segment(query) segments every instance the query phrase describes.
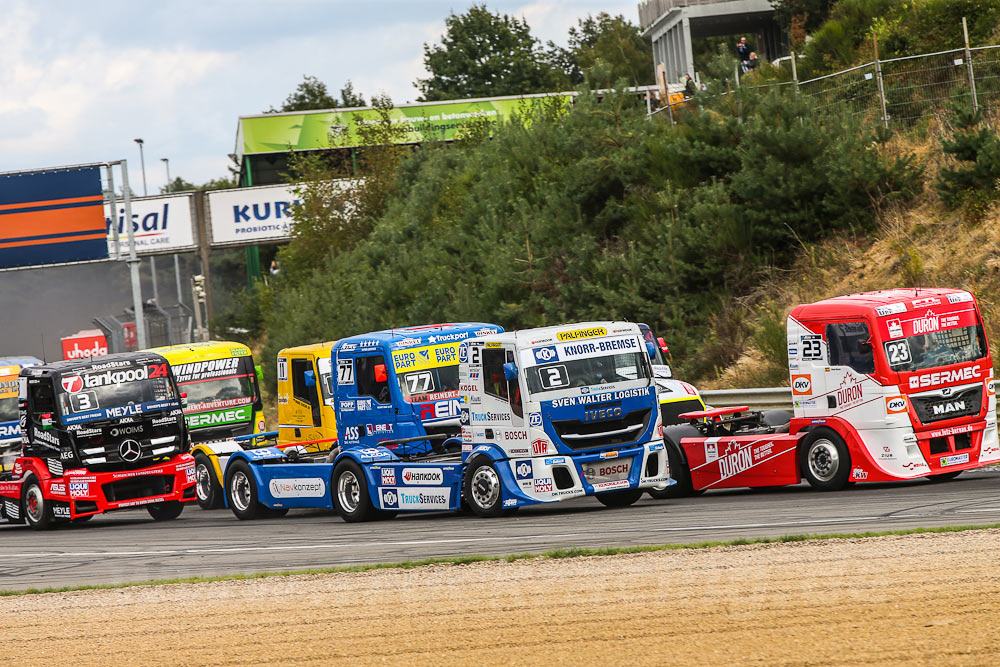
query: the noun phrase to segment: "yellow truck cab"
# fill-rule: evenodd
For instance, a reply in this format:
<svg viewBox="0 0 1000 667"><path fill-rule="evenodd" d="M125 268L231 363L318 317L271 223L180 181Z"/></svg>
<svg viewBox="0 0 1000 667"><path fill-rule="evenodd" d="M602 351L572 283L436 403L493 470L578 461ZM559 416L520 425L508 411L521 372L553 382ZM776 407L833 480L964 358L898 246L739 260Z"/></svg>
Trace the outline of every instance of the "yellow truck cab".
<svg viewBox="0 0 1000 667"><path fill-rule="evenodd" d="M186 399L184 412L192 444L191 453L196 460L197 496L199 505L205 509L223 507L223 499L221 487L222 473L229 455L243 447L232 438L264 432L265 427L258 375L250 349L240 342L210 341L156 348L152 350L168 360L176 378L179 391Z"/></svg>
<svg viewBox="0 0 1000 667"><path fill-rule="evenodd" d="M278 445L297 442L329 441L337 437L332 381L331 352L336 340L283 349L277 355ZM305 445L308 452L329 449L329 442L318 442L313 445Z"/></svg>

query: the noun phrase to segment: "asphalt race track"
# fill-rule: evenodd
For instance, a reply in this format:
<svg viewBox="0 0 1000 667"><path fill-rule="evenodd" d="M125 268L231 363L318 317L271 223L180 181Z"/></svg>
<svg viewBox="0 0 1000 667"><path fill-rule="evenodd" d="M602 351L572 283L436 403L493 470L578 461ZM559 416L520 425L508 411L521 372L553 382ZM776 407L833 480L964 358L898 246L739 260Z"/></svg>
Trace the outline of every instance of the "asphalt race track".
<svg viewBox="0 0 1000 667"><path fill-rule="evenodd" d="M488 520L446 513L400 515L390 521L348 525L331 513L294 511L284 518L249 522L238 521L229 510L204 511L193 504L175 521L155 524L144 510L97 516L90 522L39 533L19 525L0 525L0 590L137 581L166 578L325 567L475 554L500 555L574 547L599 547L692 542L811 533L881 531L951 525L982 525L1000 523L1000 469L967 472L952 482L930 483L925 480L888 484L860 484L836 493L819 493L804 485L764 490L715 491L700 497L660 501L645 497L630 509L608 510L591 497L523 510L513 517Z"/></svg>

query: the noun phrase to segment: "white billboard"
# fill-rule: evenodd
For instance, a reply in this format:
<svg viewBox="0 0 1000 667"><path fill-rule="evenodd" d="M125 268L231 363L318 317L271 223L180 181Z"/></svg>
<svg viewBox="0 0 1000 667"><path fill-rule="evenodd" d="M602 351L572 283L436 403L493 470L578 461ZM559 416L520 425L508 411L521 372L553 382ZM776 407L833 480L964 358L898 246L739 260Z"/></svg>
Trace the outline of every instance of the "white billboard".
<svg viewBox="0 0 1000 667"><path fill-rule="evenodd" d="M135 198L131 200L132 222L138 255L147 255L168 252L182 252L197 249L191 212L192 204L192 195L188 193L153 197ZM124 203L119 197L116 201L117 214L115 222L118 226L121 255L128 254L128 242ZM109 255L114 256L114 240L111 216L111 208L106 201L104 208L107 229Z"/></svg>
<svg viewBox="0 0 1000 667"><path fill-rule="evenodd" d="M208 204L212 235L211 245L245 245L262 242L286 241L290 238L291 206L298 201L290 186L275 185L208 192Z"/></svg>

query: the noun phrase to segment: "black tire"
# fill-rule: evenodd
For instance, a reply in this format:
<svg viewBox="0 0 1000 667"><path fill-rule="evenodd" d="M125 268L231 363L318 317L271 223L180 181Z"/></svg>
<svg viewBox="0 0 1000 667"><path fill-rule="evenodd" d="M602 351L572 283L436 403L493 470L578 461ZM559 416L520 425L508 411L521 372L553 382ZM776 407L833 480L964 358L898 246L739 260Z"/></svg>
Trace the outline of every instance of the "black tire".
<svg viewBox="0 0 1000 667"><path fill-rule="evenodd" d="M362 522L375 520L386 517L387 513L375 507L370 498L367 481L363 471L358 463L350 459L343 459L334 469L331 484L331 491L333 498L333 505L335 510L345 522Z"/></svg>
<svg viewBox="0 0 1000 667"><path fill-rule="evenodd" d="M184 504L179 501L168 501L147 506L147 510L151 517L156 521L166 521L173 520L179 517L184 508Z"/></svg>
<svg viewBox="0 0 1000 667"><path fill-rule="evenodd" d="M851 468L850 454L845 442L836 432L826 428L819 428L808 433L800 444L798 453L800 468L804 477L813 488L823 491L831 491L842 490L848 485Z"/></svg>
<svg viewBox="0 0 1000 667"><path fill-rule="evenodd" d="M227 466L225 485L225 490L230 507L236 517L241 520L251 520L265 517L269 515L268 508L259 501L256 482L249 464L244 460L240 459Z"/></svg>
<svg viewBox="0 0 1000 667"><path fill-rule="evenodd" d="M51 527L54 522L52 503L45 498L39 481L32 474L22 483L21 506L21 514L28 526L35 530L45 530Z"/></svg>
<svg viewBox="0 0 1000 667"><path fill-rule="evenodd" d="M196 493L198 505L203 509L208 510L217 509L223 506L223 490L218 480L212 461L203 452L199 452L194 455L195 461Z"/></svg>
<svg viewBox="0 0 1000 667"><path fill-rule="evenodd" d="M607 507L612 508L620 508L630 506L639 500L643 494L645 490L636 488L638 489L625 489L601 493L595 495L598 501Z"/></svg>
<svg viewBox="0 0 1000 667"><path fill-rule="evenodd" d="M502 506L503 498L501 479L492 461L484 456L477 456L467 467L463 481L463 497L471 511L478 516L486 518L499 517L505 513Z"/></svg>
<svg viewBox="0 0 1000 667"><path fill-rule="evenodd" d="M664 444L667 455L670 477L677 483L660 490L652 489L648 490L649 495L655 499L668 499L702 494L702 490L694 491L689 468L685 458L681 454L680 440L684 437L702 437L699 431L690 425L664 427Z"/></svg>
<svg viewBox="0 0 1000 667"><path fill-rule="evenodd" d="M960 475L963 471L959 470L957 471L953 471L931 475L927 479L931 482L937 482L935 483L950 481L954 479Z"/></svg>

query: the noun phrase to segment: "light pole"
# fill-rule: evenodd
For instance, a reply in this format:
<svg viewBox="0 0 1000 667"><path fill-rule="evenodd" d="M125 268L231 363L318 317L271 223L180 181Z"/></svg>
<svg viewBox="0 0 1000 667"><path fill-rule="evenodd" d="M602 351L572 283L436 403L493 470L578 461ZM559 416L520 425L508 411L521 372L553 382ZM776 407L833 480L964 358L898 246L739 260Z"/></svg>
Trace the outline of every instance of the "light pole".
<svg viewBox="0 0 1000 667"><path fill-rule="evenodd" d="M146 175L144 165L144 157L143 146L144 142L142 138L137 138L133 140L138 144L140 153L141 171L142 172L144 196L148 195ZM158 304L158 293L156 275L155 259L151 254L150 259L150 263L153 294L153 298Z"/></svg>
<svg viewBox="0 0 1000 667"><path fill-rule="evenodd" d="M133 140L139 145L141 168L143 180L144 196L147 196L148 194L145 170L144 165L144 159L143 146L144 142L142 138L137 138Z"/></svg>
<svg viewBox="0 0 1000 667"><path fill-rule="evenodd" d="M161 161L164 163L166 171L167 183L166 192L171 192L171 181L169 165L169 158L161 158Z"/></svg>

